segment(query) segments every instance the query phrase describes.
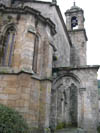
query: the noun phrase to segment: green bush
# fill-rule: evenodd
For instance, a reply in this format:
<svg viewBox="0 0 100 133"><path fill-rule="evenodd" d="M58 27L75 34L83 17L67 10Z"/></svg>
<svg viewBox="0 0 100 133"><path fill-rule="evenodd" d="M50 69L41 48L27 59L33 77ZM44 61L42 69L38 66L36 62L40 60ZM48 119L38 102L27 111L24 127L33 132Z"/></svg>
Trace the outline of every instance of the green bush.
<svg viewBox="0 0 100 133"><path fill-rule="evenodd" d="M98 126L97 129L98 133L100 133L100 126Z"/></svg>
<svg viewBox="0 0 100 133"><path fill-rule="evenodd" d="M0 133L28 133L28 128L27 124L20 114L16 111L15 110L0 104Z"/></svg>

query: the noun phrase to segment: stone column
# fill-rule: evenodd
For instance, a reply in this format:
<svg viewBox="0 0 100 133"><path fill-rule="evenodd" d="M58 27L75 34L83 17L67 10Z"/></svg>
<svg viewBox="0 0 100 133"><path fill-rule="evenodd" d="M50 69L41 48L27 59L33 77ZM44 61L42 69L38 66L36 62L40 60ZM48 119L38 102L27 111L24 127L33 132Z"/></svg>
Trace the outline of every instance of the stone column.
<svg viewBox="0 0 100 133"><path fill-rule="evenodd" d="M43 56L42 60L43 58L43 63L41 69L41 74L42 80L39 82L41 82L40 85L41 83L40 92L40 106L39 109L40 107L39 126L40 127L43 129L49 128L50 112L51 95L51 87L52 83L50 79L50 78L52 74L52 60L53 50L47 39L48 38L45 38L42 43L43 43Z"/></svg>
<svg viewBox="0 0 100 133"><path fill-rule="evenodd" d="M77 126L77 113L78 107L77 109L78 104L77 99L78 101L77 96L77 87L72 83L70 87L70 116L71 122L73 126Z"/></svg>
<svg viewBox="0 0 100 133"><path fill-rule="evenodd" d="M83 128L84 128L84 97L86 88L79 88L79 93L78 106L78 127Z"/></svg>
<svg viewBox="0 0 100 133"><path fill-rule="evenodd" d="M39 122L39 128L44 129L49 127L49 121L50 117L49 119L50 115L50 103L51 89L51 81L47 80L43 81L41 81L40 95L40 99L39 112L39 119L38 124Z"/></svg>

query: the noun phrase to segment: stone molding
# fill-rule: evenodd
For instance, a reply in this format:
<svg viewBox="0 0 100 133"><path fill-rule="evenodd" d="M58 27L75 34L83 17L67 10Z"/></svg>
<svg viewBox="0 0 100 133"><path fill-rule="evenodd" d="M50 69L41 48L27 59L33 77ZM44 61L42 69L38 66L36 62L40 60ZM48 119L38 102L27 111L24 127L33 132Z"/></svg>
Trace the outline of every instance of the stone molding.
<svg viewBox="0 0 100 133"><path fill-rule="evenodd" d="M66 35L66 36L68 39L70 46L72 46L72 43L67 30L64 20L61 13L60 9L58 5L53 3L54 2L41 1L37 0L39 1L35 0L23 0L23 2L31 2L35 3L48 4L52 7L53 5L57 11L59 17L61 22ZM15 2L14 3L18 1L19 2L21 2L21 0L15 0Z"/></svg>
<svg viewBox="0 0 100 133"><path fill-rule="evenodd" d="M20 8L6 7L6 6L1 4L0 7L0 12L6 13L19 14L26 14L35 15L36 16L38 20L42 21L42 22L47 24L47 26L48 24L51 30L52 35L55 35L56 34L56 30L55 25L49 18L46 18L40 14L42 13L34 9L27 6L23 7L25 8L18 7Z"/></svg>
<svg viewBox="0 0 100 133"><path fill-rule="evenodd" d="M51 82L53 81L52 77L42 77L35 73L31 70L19 69L21 70L15 69L17 68L4 67L0 67L0 74L6 74L10 75L15 74L13 75L18 75L22 73L27 73L25 74L31 75L31 78L36 79L42 81L47 80Z"/></svg>
<svg viewBox="0 0 100 133"><path fill-rule="evenodd" d="M68 9L65 13L65 15L72 13L76 13L81 12L83 15L84 13L83 9L79 8L71 8L73 9Z"/></svg>
<svg viewBox="0 0 100 133"><path fill-rule="evenodd" d="M39 1L35 0L22 0L24 1L20 0L15 0L14 3L17 1L20 2L33 2L40 3L51 4L52 2L45 1L41 1L37 0Z"/></svg>
<svg viewBox="0 0 100 133"><path fill-rule="evenodd" d="M57 82L57 81L63 77L68 77L66 76L71 77L74 79L80 84L81 84L81 81L78 76L72 73L67 71L68 72L62 71L60 72L62 73L57 73L57 75L54 79L53 85L54 84Z"/></svg>
<svg viewBox="0 0 100 133"><path fill-rule="evenodd" d="M87 38L86 30L84 29L77 29L68 31L70 33L80 32L80 31L84 32L86 42L87 40L88 42L88 36Z"/></svg>
<svg viewBox="0 0 100 133"><path fill-rule="evenodd" d="M67 76L73 77L75 79L81 84L81 81L79 77L72 72L72 71L77 70L90 70L88 69L93 70L94 68L97 72L100 66L98 65L91 66L89 65L85 65L87 66L83 66L69 67L63 67L53 68L53 72L54 76L53 77L54 81L54 85L60 78Z"/></svg>
<svg viewBox="0 0 100 133"><path fill-rule="evenodd" d="M69 71L74 70L87 69L97 69L97 71L100 67L100 65L86 65L84 66L76 66L72 67L74 66L64 67L55 67L54 66L53 71Z"/></svg>

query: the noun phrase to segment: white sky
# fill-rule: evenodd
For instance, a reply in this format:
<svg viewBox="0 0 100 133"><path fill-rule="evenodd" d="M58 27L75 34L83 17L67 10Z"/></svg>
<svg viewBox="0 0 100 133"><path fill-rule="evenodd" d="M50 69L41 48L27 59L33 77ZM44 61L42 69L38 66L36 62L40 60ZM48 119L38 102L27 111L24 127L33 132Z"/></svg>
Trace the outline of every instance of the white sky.
<svg viewBox="0 0 100 133"><path fill-rule="evenodd" d="M100 0L76 0L76 5L80 7L84 10L85 24L86 32L88 37L87 48L87 64L90 65L100 65L100 38L100 14L99 16L100 10ZM73 1L75 0L57 0L57 4L58 4L62 12L63 16L64 16L65 11L70 8L73 4ZM100 80L100 69L99 71L98 77ZM47 1L53 1L51 0L44 0Z"/></svg>
<svg viewBox="0 0 100 133"><path fill-rule="evenodd" d="M86 31L88 37L87 48L87 64L90 65L100 65L100 32L99 34L100 30L100 14L99 16L100 10L100 0L76 0L76 5L80 7L84 10L85 21L85 25ZM63 14L64 14L65 11L70 8L73 4L73 1L75 0L58 0L58 4L60 7ZM99 69L98 77L100 80L100 71Z"/></svg>

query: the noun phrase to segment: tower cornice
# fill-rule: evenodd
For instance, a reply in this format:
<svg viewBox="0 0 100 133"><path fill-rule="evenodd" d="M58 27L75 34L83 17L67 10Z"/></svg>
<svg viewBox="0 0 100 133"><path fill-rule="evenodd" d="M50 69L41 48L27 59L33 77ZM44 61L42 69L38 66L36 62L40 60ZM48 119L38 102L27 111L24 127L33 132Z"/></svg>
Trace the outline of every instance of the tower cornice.
<svg viewBox="0 0 100 133"><path fill-rule="evenodd" d="M67 10L65 13L65 15L69 14L68 15L71 13L76 13L81 12L83 15L84 13L83 9L78 9L80 10Z"/></svg>
<svg viewBox="0 0 100 133"><path fill-rule="evenodd" d="M84 29L77 29L73 30L70 30L67 32L71 33L80 32L84 32L85 40L88 41L88 36L87 38L86 30Z"/></svg>

